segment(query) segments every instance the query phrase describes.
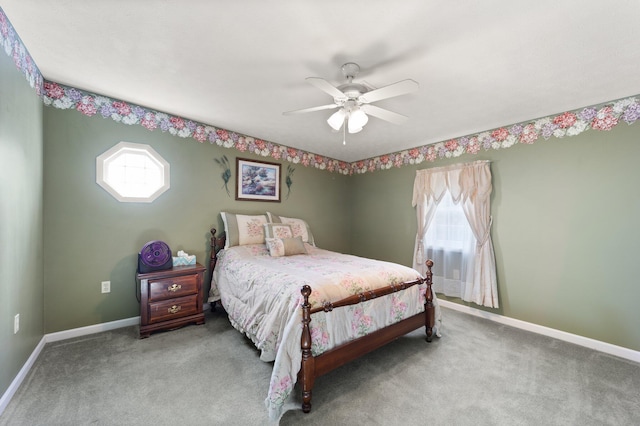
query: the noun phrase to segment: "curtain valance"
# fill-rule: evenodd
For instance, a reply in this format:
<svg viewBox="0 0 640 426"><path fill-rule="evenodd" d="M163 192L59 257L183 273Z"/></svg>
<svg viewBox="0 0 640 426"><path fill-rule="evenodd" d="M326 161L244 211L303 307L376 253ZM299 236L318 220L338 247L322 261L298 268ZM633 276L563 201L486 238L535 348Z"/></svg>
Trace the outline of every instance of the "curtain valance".
<svg viewBox="0 0 640 426"><path fill-rule="evenodd" d="M471 198L475 200L484 201L490 196L492 190L490 166L490 161L482 160L471 163L458 164L449 166L418 170L414 181L412 207L431 199L438 204L448 189L456 205L461 199Z"/></svg>

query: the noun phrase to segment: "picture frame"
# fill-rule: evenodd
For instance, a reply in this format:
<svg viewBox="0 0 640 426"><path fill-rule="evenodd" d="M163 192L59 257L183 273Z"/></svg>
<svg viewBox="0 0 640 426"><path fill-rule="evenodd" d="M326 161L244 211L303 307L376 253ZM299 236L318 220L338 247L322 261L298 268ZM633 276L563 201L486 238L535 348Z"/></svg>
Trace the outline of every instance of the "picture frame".
<svg viewBox="0 0 640 426"><path fill-rule="evenodd" d="M236 200L277 202L281 202L281 165L277 163L258 161L242 158L236 158Z"/></svg>

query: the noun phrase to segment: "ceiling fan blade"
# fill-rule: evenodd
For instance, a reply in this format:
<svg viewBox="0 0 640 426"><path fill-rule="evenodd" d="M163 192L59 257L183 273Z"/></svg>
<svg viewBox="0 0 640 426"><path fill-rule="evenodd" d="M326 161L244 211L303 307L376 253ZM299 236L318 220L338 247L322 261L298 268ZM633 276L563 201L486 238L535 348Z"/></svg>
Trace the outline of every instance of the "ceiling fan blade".
<svg viewBox="0 0 640 426"><path fill-rule="evenodd" d="M379 118L392 123L400 125L404 123L408 120L408 117L373 105L365 104L360 107L367 114Z"/></svg>
<svg viewBox="0 0 640 426"><path fill-rule="evenodd" d="M311 112L330 109L334 109L338 107L338 105L336 104L328 104L330 105L326 105L314 107L303 109L284 112L283 111L283 115L292 115Z"/></svg>
<svg viewBox="0 0 640 426"><path fill-rule="evenodd" d="M344 93L324 79L316 77L309 77L305 80L316 87L332 96L335 99L347 100L347 98Z"/></svg>
<svg viewBox="0 0 640 426"><path fill-rule="evenodd" d="M419 89L419 85L415 80L407 79L371 91L364 94L359 97L358 100L363 103L370 103L389 98L406 94L415 91Z"/></svg>

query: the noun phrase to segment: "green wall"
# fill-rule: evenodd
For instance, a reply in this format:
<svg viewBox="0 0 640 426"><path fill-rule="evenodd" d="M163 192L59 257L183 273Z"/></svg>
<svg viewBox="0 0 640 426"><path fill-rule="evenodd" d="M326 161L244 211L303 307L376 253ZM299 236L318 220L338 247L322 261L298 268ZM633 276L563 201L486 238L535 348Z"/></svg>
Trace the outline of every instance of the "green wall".
<svg viewBox="0 0 640 426"><path fill-rule="evenodd" d="M493 218L492 235L496 256L500 308L491 312L640 351L640 311L637 306L640 295L636 267L640 250L640 198L639 194L640 170L636 162L640 157L640 125L628 126L622 123L609 132L589 131L574 137L538 141L532 145L517 145L508 149L483 151L478 154L355 176L350 181L354 197L353 208L352 249L355 254L411 265L416 229L415 209L411 205L413 182L416 170L478 160L490 160L493 178L492 210Z"/></svg>
<svg viewBox="0 0 640 426"><path fill-rule="evenodd" d="M223 231L219 212L263 213L269 210L282 215L303 218L311 224L318 245L338 251L348 251L350 206L347 181L349 177L296 165L290 196L284 190L282 203L235 201L234 188L235 176L229 184L230 198L223 187L222 170L215 160L225 154L230 159L234 177L236 156L255 159L259 157L171 135L158 130L151 132L140 126L128 126L99 116L87 117L74 110L63 110L47 107L44 113L45 162L44 171L44 208L45 332L47 333L137 316L140 310L135 295L135 274L138 250L149 240L165 240L174 253L181 249L197 256L197 261L208 266L210 227ZM152 203L120 203L96 183L96 157L121 141L149 144L170 164L171 188ZM111 293L102 294L100 282L111 280ZM286 170L285 162L282 179Z"/></svg>
<svg viewBox="0 0 640 426"><path fill-rule="evenodd" d="M515 146L509 149L484 151L475 155L349 177L297 165L291 195L281 203L239 202L228 196L222 187L221 169L213 160L226 154L234 165L236 156L261 159L212 145L118 123L96 116L88 118L72 110L44 109L45 151L45 333L139 315L133 280L137 252L144 243L155 238L166 241L172 249L196 254L200 263L207 262L209 227L223 228L218 213L223 210L244 213L268 211L308 219L320 247L411 265L416 226L415 210L410 203L416 169L482 159L491 160L494 182L492 209L494 220L492 233L496 254L500 302L499 314L634 349L640 350L640 331L633 326L640 318L632 301L640 299L640 288L634 285L633 258L639 252L640 228L635 224L640 208L636 185L640 178L640 170L633 163L640 153L640 145L634 141L640 134L640 127L621 124L609 132L588 131L579 136ZM95 157L122 140L150 144L171 164L171 189L152 203L119 203L95 183ZM111 280L112 293L100 294L100 281Z"/></svg>
<svg viewBox="0 0 640 426"><path fill-rule="evenodd" d="M43 158L42 126L43 104L9 56L0 53L0 354L0 396L5 392L43 336L43 233L42 180ZM20 330L14 335L13 324L15 314L20 314Z"/></svg>

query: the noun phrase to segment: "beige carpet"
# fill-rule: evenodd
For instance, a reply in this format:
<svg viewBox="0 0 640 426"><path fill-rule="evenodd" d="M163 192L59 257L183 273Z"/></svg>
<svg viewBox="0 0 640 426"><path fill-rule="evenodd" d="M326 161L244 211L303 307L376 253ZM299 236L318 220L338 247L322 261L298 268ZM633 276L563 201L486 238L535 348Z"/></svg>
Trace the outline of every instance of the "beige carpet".
<svg viewBox="0 0 640 426"><path fill-rule="evenodd" d="M640 365L584 348L501 325L443 308L443 337L427 344L421 329L317 380L314 390L312 412L304 415L299 409L285 413L280 425L398 425L640 425ZM140 341L134 327L48 344L0 419L0 425L257 425L268 424L264 403L272 364L261 362L253 345L230 326L223 313L207 313L207 324L153 335Z"/></svg>

